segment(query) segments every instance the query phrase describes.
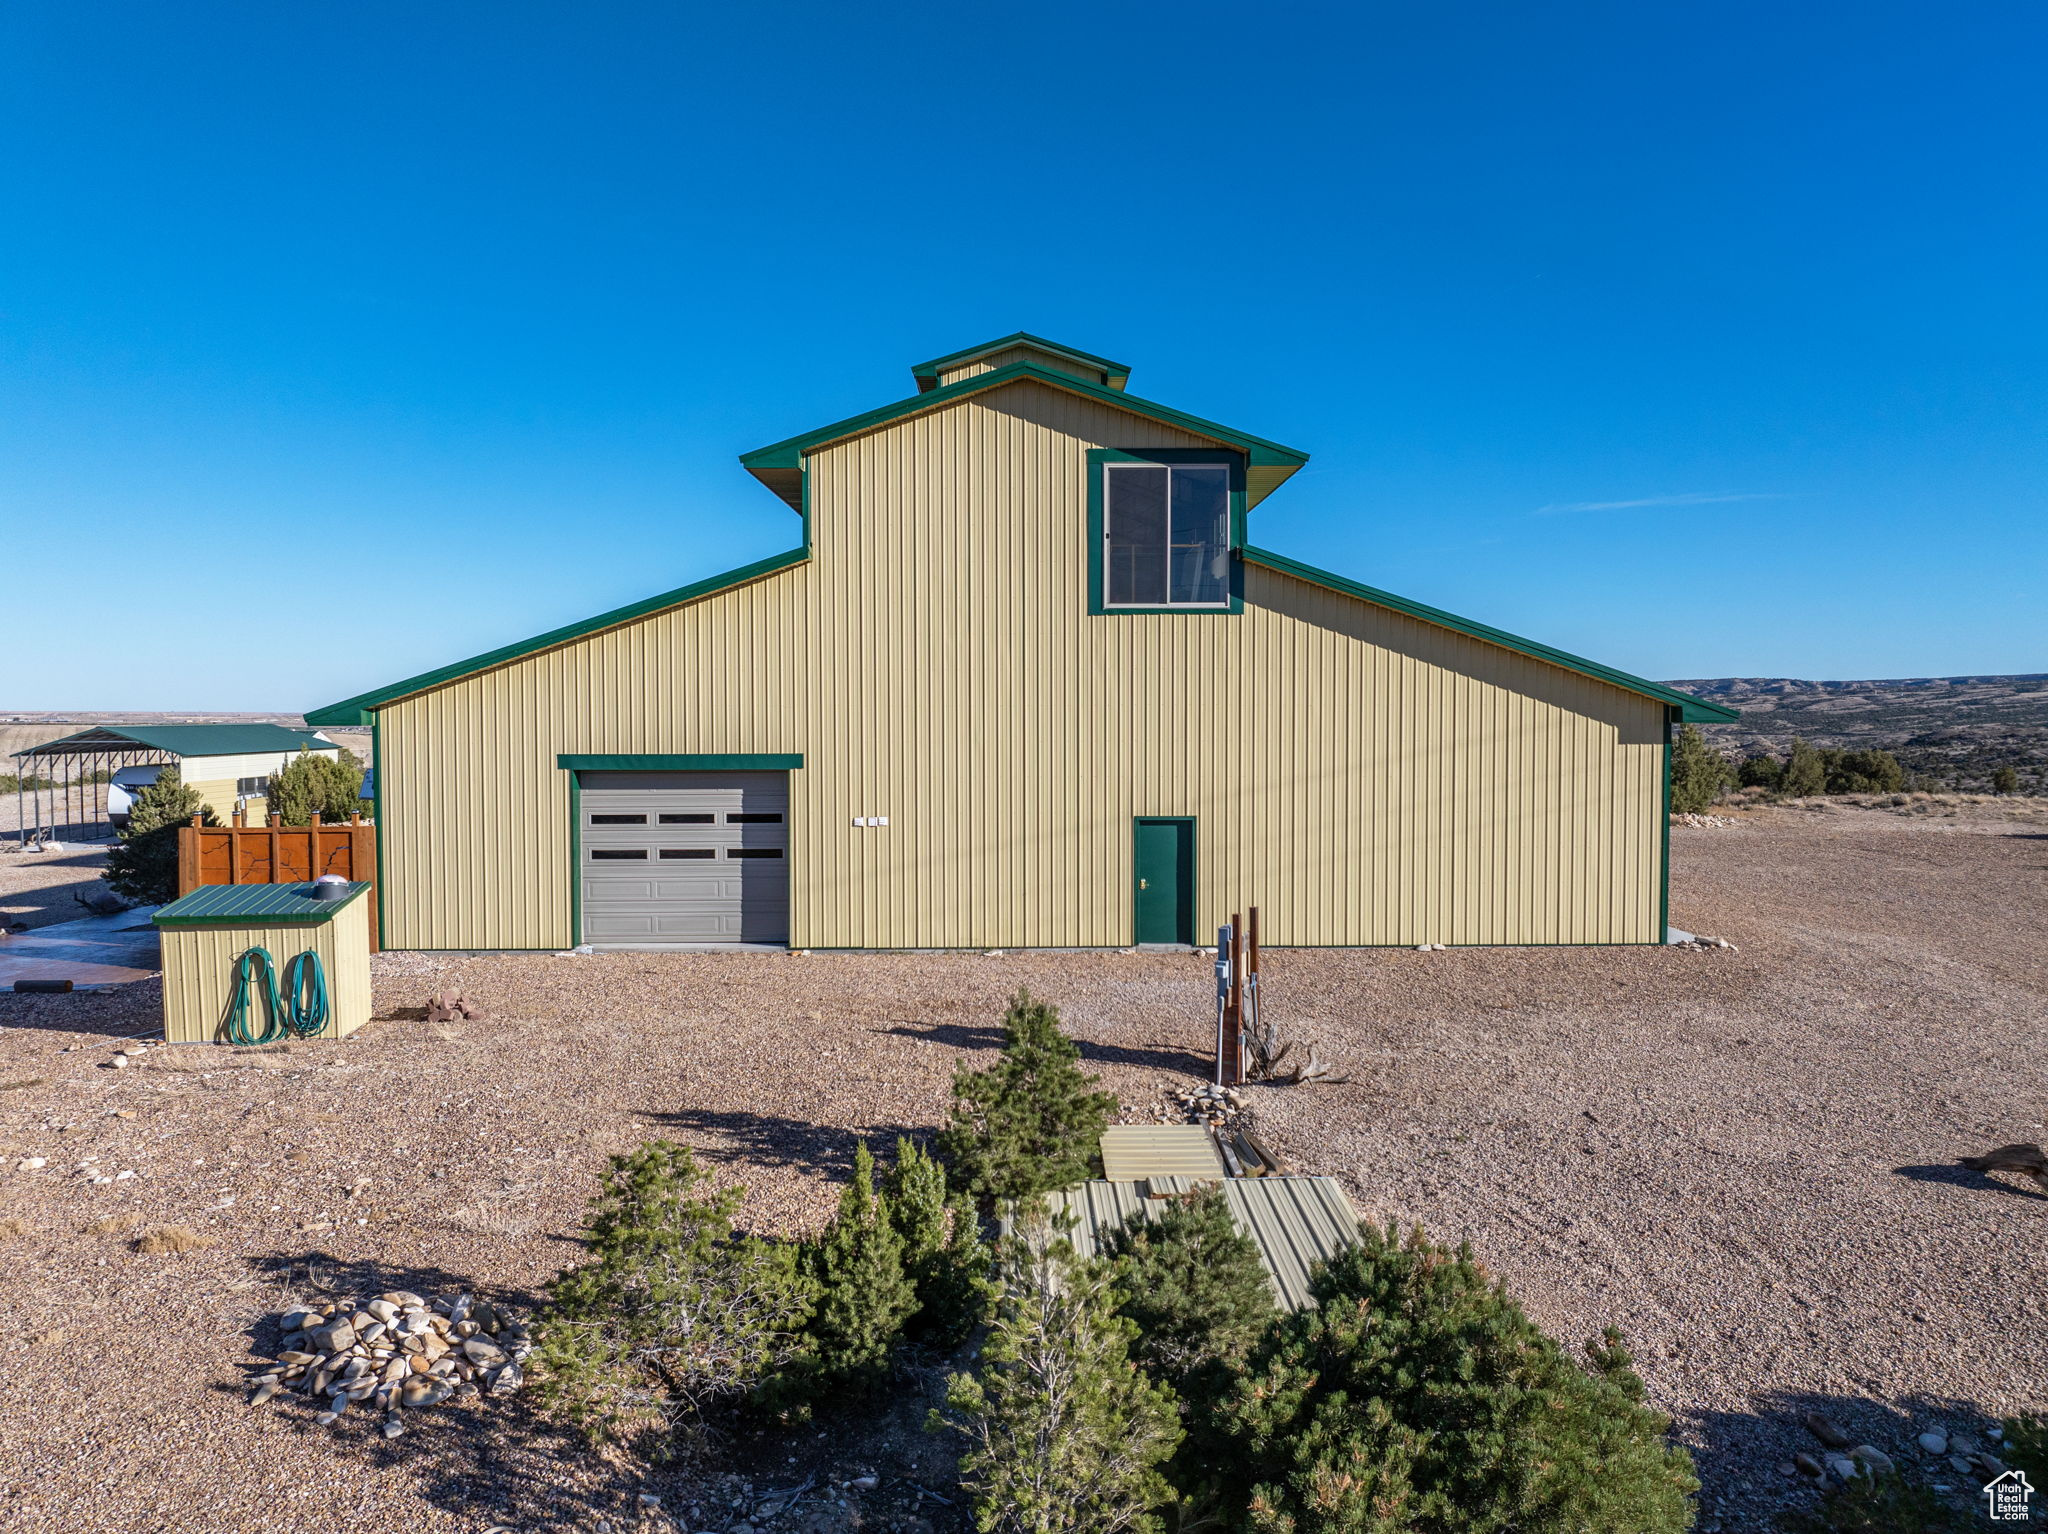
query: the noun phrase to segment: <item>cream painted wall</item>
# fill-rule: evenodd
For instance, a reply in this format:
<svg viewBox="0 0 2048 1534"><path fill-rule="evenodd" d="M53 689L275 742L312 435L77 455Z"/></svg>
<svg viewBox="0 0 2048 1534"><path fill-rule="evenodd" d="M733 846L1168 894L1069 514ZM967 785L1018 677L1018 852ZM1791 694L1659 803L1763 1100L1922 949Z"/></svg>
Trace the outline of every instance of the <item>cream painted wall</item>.
<svg viewBox="0 0 2048 1534"><path fill-rule="evenodd" d="M1260 567L1246 568L1243 615L1088 615L1085 456L1090 447L1205 446L1205 440L1034 381L1022 381L829 447L811 457L814 557L808 563L386 706L381 712L388 947L567 947L571 932L567 778L556 753L803 753L806 766L791 775L792 943L804 947L1111 946L1132 940L1131 818L1147 814L1198 817L1198 932L1256 902L1272 944L1656 942L1659 916L1663 706L1650 699ZM862 815L889 815L888 829L855 829Z"/></svg>

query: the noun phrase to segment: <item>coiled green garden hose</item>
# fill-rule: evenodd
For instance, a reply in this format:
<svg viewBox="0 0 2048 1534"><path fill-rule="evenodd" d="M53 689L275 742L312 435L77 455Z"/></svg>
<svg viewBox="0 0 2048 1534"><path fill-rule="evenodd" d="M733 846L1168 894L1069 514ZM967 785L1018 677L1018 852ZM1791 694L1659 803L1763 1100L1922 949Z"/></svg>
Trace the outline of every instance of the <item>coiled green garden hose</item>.
<svg viewBox="0 0 2048 1534"><path fill-rule="evenodd" d="M237 961L225 1028L228 1041L240 1046L273 1043L291 1034L304 1037L320 1033L327 1022L329 1006L324 967L317 952L308 950L296 955L286 966L282 995L271 953L261 946L245 950ZM265 1016L261 1034L252 1032L249 1019L250 993L260 970Z"/></svg>

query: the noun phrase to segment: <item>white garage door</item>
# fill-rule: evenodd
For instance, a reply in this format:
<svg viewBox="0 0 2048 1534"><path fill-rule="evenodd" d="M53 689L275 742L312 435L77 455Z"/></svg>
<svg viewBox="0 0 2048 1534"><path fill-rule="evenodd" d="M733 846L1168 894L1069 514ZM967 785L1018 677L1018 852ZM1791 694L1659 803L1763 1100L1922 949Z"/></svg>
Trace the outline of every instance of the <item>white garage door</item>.
<svg viewBox="0 0 2048 1534"><path fill-rule="evenodd" d="M594 944L786 943L788 939L788 791L785 773L713 772L692 773L588 772L581 774L580 817L583 942Z"/></svg>

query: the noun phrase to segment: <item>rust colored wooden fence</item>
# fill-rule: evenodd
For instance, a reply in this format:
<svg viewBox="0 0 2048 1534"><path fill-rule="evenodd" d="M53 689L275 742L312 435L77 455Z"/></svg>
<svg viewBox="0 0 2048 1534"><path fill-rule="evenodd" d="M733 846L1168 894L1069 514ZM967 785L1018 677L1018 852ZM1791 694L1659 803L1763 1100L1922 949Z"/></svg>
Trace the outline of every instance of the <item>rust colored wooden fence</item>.
<svg viewBox="0 0 2048 1534"><path fill-rule="evenodd" d="M262 826L244 826L238 812L234 826L203 826L197 816L190 825L180 827L177 890L180 897L202 886L309 882L326 873L369 884L371 951L381 949L376 903L376 826L353 816L347 824L285 826L272 822Z"/></svg>

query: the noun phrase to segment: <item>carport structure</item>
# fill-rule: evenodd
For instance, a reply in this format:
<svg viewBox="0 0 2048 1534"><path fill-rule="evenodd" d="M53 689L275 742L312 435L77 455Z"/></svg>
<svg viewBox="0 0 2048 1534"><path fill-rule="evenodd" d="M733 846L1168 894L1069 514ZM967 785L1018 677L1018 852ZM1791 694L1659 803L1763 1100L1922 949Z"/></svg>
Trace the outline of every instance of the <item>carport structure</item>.
<svg viewBox="0 0 2048 1534"><path fill-rule="evenodd" d="M100 840L113 835L105 785L124 766L174 766L222 822L239 809L260 817L268 778L301 750L336 756L342 748L317 731L269 723L122 726L99 725L13 753L19 776L17 789L18 839L23 847L67 839ZM31 780L48 786L29 788Z"/></svg>
<svg viewBox="0 0 2048 1534"><path fill-rule="evenodd" d="M177 765L180 755L107 728L95 728L13 753L17 774L17 839L22 848L65 840L105 840L114 835L106 805L106 788L114 773L125 766Z"/></svg>

